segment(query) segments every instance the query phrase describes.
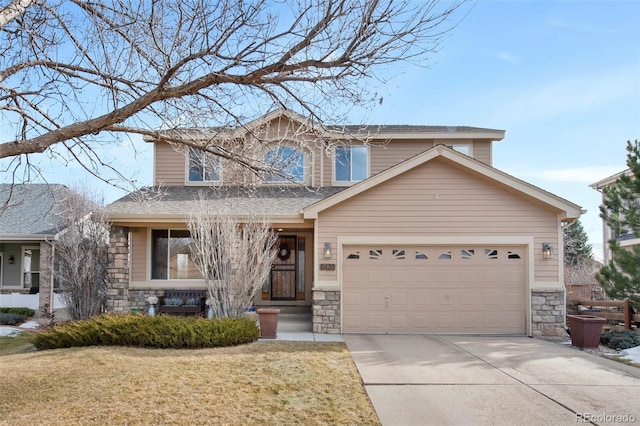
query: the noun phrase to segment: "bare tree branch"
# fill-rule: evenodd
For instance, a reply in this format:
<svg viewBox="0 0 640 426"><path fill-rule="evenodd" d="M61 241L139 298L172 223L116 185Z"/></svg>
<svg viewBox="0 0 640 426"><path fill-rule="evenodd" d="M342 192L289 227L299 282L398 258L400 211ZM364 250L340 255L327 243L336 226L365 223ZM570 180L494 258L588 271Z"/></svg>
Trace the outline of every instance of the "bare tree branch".
<svg viewBox="0 0 640 426"><path fill-rule="evenodd" d="M0 28L2 28L10 22L16 19L25 12L28 7L36 1L32 0L15 0L10 3L4 8L0 12Z"/></svg>
<svg viewBox="0 0 640 426"><path fill-rule="evenodd" d="M202 275L206 283L208 294L207 304L211 307L214 317L244 317L246 310L254 304L255 298L268 278L272 263L276 255L275 243L277 238L267 220L257 217L247 217L241 221L224 211L213 211L205 199L201 199L199 205L188 219L187 224L193 243L190 251L194 263Z"/></svg>
<svg viewBox="0 0 640 426"><path fill-rule="evenodd" d="M239 123L265 114L273 105L304 113L319 121L331 121L344 105L369 104L376 96L368 91L366 80L379 78L384 65L401 61L424 63L438 49L443 36L455 26L454 16L466 0L413 2L408 0L292 0L283 2L222 0L214 2L203 0L169 0L121 2L116 0L89 2L77 0L14 0L0 11L0 120L5 140L0 140L0 159L41 153L60 145L59 156L68 151L71 159L75 149L89 150L105 138L101 133L123 129L145 135L149 129L172 128L178 123L185 127L222 126ZM102 164L82 164L99 176Z"/></svg>
<svg viewBox="0 0 640 426"><path fill-rule="evenodd" d="M78 192L72 193L68 196L58 214L61 220L61 226L55 246L55 267L53 274L57 282L68 313L74 319L85 319L103 313L105 304L108 278L107 274L108 258L108 235L109 223L100 207L100 203L95 194L91 194L87 189L83 189Z"/></svg>

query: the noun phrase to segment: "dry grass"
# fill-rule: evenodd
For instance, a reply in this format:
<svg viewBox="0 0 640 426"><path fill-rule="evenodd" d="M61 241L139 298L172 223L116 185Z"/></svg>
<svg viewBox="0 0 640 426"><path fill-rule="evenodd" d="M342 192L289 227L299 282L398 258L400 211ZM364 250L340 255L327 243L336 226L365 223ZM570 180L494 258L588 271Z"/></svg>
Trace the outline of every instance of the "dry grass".
<svg viewBox="0 0 640 426"><path fill-rule="evenodd" d="M0 425L62 424L66 425L109 424L131 425L142 424L219 424L223 425L276 424L380 424L375 412L367 397L354 364L344 344L340 343L276 342L259 342L236 347L198 350L166 350L113 347L76 348L3 356L0 363L0 387L4 396L0 401Z"/></svg>
<svg viewBox="0 0 640 426"><path fill-rule="evenodd" d="M29 350L33 348L34 334L31 332L23 332L11 337L5 336L0 336L0 356L9 355L27 352Z"/></svg>

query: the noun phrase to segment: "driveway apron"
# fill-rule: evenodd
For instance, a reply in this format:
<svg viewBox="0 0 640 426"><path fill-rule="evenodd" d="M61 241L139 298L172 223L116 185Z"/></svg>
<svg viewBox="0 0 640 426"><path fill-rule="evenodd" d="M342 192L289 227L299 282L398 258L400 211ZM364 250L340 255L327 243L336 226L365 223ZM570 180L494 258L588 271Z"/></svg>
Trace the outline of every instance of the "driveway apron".
<svg viewBox="0 0 640 426"><path fill-rule="evenodd" d="M448 336L423 335L343 335L344 339L360 373L365 387L383 425L552 425L601 424L640 424L640 369L595 356L561 344L525 337Z"/></svg>

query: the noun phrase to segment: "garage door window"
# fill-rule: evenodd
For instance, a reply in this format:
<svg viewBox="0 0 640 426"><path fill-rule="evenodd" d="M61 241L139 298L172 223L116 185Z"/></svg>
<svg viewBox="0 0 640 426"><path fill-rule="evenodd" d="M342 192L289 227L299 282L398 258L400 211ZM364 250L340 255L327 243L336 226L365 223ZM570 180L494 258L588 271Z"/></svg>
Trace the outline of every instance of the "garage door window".
<svg viewBox="0 0 640 426"><path fill-rule="evenodd" d="M452 258L452 252L450 251L442 253L441 253L438 259L443 260L451 260Z"/></svg>
<svg viewBox="0 0 640 426"><path fill-rule="evenodd" d="M347 259L351 260L355 260L360 259L360 253L361 252L357 251L356 252L348 254L347 257Z"/></svg>
<svg viewBox="0 0 640 426"><path fill-rule="evenodd" d="M498 250L494 249L485 249L484 252L486 257L490 258L488 259L497 260L498 258Z"/></svg>
<svg viewBox="0 0 640 426"><path fill-rule="evenodd" d="M405 250L397 249L393 249L392 251L392 255L394 259L399 260L404 260L405 258Z"/></svg>
<svg viewBox="0 0 640 426"><path fill-rule="evenodd" d="M521 257L517 252L509 251L508 252L508 259L521 259Z"/></svg>

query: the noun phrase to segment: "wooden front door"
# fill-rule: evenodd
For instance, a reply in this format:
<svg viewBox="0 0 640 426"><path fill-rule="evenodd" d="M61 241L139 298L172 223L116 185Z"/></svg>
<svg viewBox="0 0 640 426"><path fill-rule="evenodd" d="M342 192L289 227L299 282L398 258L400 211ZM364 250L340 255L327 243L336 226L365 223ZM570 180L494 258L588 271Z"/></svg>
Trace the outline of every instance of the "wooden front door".
<svg viewBox="0 0 640 426"><path fill-rule="evenodd" d="M277 256L272 264L270 281L271 295L271 300L275 300L284 301L288 300L293 301L297 300L297 270L298 266L297 257L297 236L279 236L276 244L278 251Z"/></svg>

